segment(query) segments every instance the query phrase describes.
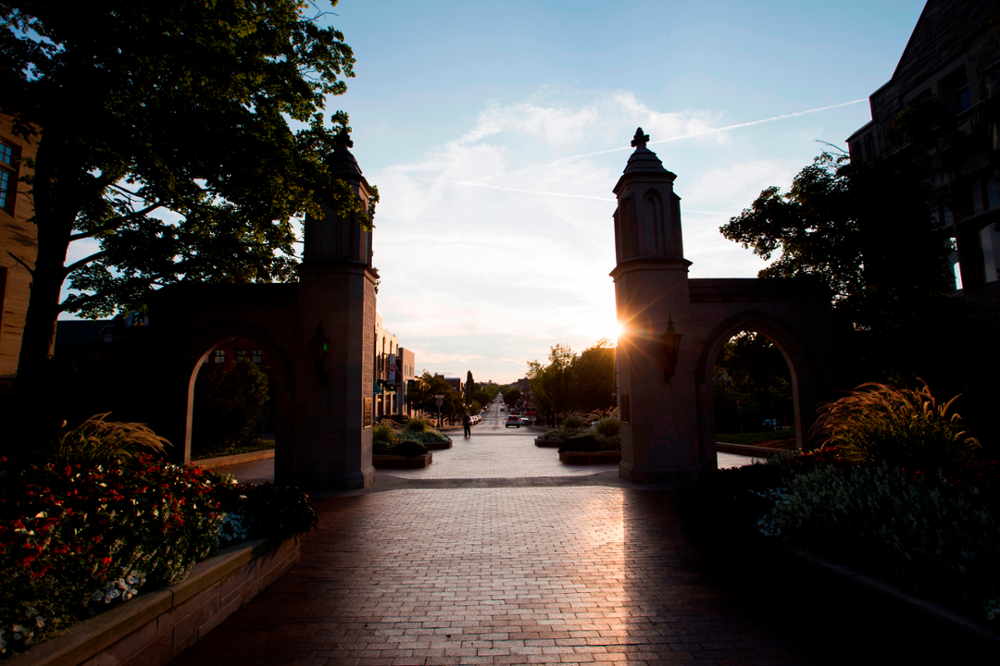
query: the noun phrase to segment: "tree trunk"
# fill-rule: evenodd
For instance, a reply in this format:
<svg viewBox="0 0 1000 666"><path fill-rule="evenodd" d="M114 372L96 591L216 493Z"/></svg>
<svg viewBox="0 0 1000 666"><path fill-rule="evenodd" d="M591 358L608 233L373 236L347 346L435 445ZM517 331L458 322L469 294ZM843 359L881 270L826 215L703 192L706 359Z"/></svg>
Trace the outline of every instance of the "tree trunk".
<svg viewBox="0 0 1000 666"><path fill-rule="evenodd" d="M59 186L63 183L79 182L71 168L59 168L48 159L49 154L58 154L58 149L53 152L54 137L43 135L37 151L32 194L35 212L33 220L37 229L37 250L18 363L17 392L26 398L36 387L51 356L54 344L56 322L60 309L60 291L66 275L65 260L78 206L60 206L60 200L73 201L75 197L65 196L72 187Z"/></svg>

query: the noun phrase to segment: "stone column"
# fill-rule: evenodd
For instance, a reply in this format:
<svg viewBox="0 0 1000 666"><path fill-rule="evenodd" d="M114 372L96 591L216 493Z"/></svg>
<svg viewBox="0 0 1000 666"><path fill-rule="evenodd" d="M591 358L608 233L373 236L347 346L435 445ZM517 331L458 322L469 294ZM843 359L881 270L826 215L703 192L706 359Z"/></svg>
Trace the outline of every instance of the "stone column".
<svg viewBox="0 0 1000 666"><path fill-rule="evenodd" d="M296 444L290 470L280 475L306 487L337 488L363 488L374 482L375 473L371 463L374 377L373 356L375 320L375 284L378 277L371 265L372 232L362 227L357 215L337 216L324 206L322 217L306 217L304 259L301 266L294 359L297 380L294 416ZM345 134L341 144L329 158L329 165L338 176L349 183L367 210L372 191L348 148L353 145Z"/></svg>
<svg viewBox="0 0 1000 666"><path fill-rule="evenodd" d="M673 192L674 174L666 170L654 153L645 147L649 139L639 128L631 145L636 148L614 190L619 202L614 216L617 265L611 274L615 281L617 314L623 329L618 348L619 376L619 407L622 413L622 458L619 475L628 481L644 483L692 479L700 473L695 376L697 358L690 334L695 328L691 319L687 261L683 257L679 199ZM669 357L667 339L673 334L681 335L675 362Z"/></svg>

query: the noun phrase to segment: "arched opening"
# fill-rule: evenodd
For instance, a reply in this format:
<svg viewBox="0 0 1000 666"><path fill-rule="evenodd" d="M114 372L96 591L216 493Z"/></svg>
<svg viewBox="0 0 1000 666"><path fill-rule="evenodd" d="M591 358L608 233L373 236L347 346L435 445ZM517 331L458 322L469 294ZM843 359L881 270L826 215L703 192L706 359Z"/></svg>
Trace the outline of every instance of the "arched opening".
<svg viewBox="0 0 1000 666"><path fill-rule="evenodd" d="M754 446L774 449L791 450L797 448L792 372L787 360L780 350L765 334L743 329L724 342L714 362L712 381L718 467L732 467L741 460L732 458L734 450L723 445Z"/></svg>
<svg viewBox="0 0 1000 666"><path fill-rule="evenodd" d="M700 456L703 470L717 469L719 434L737 434L721 432L717 427L737 428L742 415L744 435L756 430L761 443L788 438L784 446L794 450L804 450L808 441L807 434L815 418L814 412L818 396L818 371L805 346L793 328L779 318L762 311L748 311L736 315L719 325L709 337L700 360L698 406ZM739 400L740 404L734 421L731 403L716 400L717 367L721 365L724 373L727 365L745 371L748 367L754 374L737 383L735 395L728 395L725 400ZM751 411L748 399L746 412L741 414L744 404L740 391L756 387L762 390L775 389L780 393L771 400L763 400ZM742 361L736 362L732 355L743 356ZM719 381L725 383L726 379L719 376Z"/></svg>
<svg viewBox="0 0 1000 666"><path fill-rule="evenodd" d="M252 428L248 435L254 440L264 440L267 447L274 449L275 479L280 480L294 474L298 466L298 458L293 450L292 416L294 400L293 378L288 356L282 348L274 343L267 330L260 326L234 319L207 328L187 345L185 378L186 400L185 420L183 424L184 440L184 461L190 461L193 454L205 456L205 448L222 443L212 441L212 427L206 427L206 419L211 421L213 413L197 406L199 381L212 377L214 383L225 387L233 385L232 381L222 381L242 368L248 376L264 376L266 384L263 414L251 424Z"/></svg>
<svg viewBox="0 0 1000 666"><path fill-rule="evenodd" d="M277 423L276 399L278 388L276 372L272 359L258 344L242 336L234 335L224 338L202 356L194 371L194 383L192 413L191 455L192 461L274 449L276 437Z"/></svg>

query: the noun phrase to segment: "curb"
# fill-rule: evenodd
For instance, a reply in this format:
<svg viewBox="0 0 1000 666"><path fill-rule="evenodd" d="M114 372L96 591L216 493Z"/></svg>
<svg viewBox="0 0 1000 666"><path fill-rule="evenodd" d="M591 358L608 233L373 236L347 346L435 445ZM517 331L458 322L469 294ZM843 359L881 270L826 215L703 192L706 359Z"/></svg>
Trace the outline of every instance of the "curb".
<svg viewBox="0 0 1000 666"><path fill-rule="evenodd" d="M190 465L196 465L209 470L231 465L267 459L274 458L275 454L275 449L263 449L263 450L232 455L191 461Z"/></svg>
<svg viewBox="0 0 1000 666"><path fill-rule="evenodd" d="M719 442L716 444L717 452L754 457L768 457L784 451L795 452L789 450L755 446L751 445L731 444Z"/></svg>

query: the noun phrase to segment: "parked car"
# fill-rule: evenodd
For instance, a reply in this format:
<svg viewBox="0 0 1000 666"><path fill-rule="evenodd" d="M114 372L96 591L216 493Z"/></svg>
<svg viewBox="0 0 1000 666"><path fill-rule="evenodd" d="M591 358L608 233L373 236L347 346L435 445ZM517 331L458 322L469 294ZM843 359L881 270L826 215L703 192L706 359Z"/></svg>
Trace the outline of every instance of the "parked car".
<svg viewBox="0 0 1000 666"><path fill-rule="evenodd" d="M508 415L505 421L505 428L509 427L513 425L519 428L521 424L520 417L513 415Z"/></svg>
<svg viewBox="0 0 1000 666"><path fill-rule="evenodd" d="M523 416L519 418L520 423L523 425L530 425L530 418L526 417L527 416Z"/></svg>

